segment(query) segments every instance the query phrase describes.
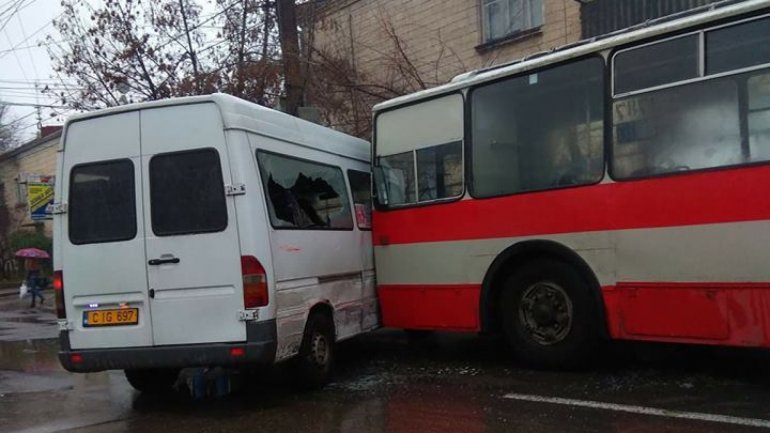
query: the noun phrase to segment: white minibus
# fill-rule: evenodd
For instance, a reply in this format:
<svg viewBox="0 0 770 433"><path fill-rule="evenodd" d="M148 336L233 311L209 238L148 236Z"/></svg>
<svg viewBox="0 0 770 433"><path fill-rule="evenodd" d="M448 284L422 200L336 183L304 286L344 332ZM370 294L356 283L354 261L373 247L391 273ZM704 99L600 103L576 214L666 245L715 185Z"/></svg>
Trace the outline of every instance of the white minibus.
<svg viewBox="0 0 770 433"><path fill-rule="evenodd" d="M182 368L197 366L257 366L292 360L305 383L317 387L328 381L334 359L334 343L378 327L379 319L374 284L370 223L370 145L364 141L228 95L216 94L121 106L75 116L66 123L57 161L58 179L54 206L54 269L61 347L59 358L66 370L80 373L122 368L133 387L146 393L170 389Z"/></svg>

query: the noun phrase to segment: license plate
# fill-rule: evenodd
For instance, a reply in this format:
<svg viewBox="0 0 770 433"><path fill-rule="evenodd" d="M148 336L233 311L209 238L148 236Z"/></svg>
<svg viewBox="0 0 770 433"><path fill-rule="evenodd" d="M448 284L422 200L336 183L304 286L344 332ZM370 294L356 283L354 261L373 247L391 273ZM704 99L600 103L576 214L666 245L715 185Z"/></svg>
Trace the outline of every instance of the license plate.
<svg viewBox="0 0 770 433"><path fill-rule="evenodd" d="M122 308L120 309L110 309L85 311L83 314L83 326L87 327L108 326L114 326L133 325L138 324L138 308Z"/></svg>

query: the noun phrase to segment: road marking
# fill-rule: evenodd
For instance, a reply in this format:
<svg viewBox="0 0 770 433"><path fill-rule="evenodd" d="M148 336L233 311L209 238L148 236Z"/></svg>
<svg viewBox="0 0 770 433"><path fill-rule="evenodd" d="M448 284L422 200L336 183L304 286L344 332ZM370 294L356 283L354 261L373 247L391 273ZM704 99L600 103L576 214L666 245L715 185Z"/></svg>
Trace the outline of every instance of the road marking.
<svg viewBox="0 0 770 433"><path fill-rule="evenodd" d="M651 407L619 404L594 401L532 395L510 393L512 394L506 394L503 398L507 399L540 403L554 404L622 412L645 415L684 419L719 423L746 426L766 428L770 428L770 420L762 419L737 417L715 414L670 410Z"/></svg>

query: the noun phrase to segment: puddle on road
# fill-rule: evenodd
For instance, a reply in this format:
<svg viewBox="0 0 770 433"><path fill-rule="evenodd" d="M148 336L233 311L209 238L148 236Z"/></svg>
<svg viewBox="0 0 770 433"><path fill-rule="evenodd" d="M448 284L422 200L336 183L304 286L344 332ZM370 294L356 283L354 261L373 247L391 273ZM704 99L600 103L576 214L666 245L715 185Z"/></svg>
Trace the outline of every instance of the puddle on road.
<svg viewBox="0 0 770 433"><path fill-rule="evenodd" d="M47 339L43 340L0 341L0 370L9 370L19 372L34 373L63 371L57 358L58 346L58 340L54 339Z"/></svg>

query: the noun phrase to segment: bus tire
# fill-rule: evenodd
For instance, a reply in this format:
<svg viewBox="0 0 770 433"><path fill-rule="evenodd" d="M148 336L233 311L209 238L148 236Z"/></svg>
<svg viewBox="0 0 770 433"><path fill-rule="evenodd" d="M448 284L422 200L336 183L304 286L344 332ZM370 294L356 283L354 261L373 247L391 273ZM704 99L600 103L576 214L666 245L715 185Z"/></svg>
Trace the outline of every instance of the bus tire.
<svg viewBox="0 0 770 433"><path fill-rule="evenodd" d="M538 260L517 268L505 281L500 306L500 315L505 335L517 357L530 366L537 368L575 369L587 366L600 340L596 307L590 292L591 288L579 272L567 263L555 260Z"/></svg>
<svg viewBox="0 0 770 433"><path fill-rule="evenodd" d="M131 386L135 389L143 393L150 394L162 394L170 392L173 388L179 376L179 369L168 368L170 369L151 369L129 370L124 371L126 378Z"/></svg>
<svg viewBox="0 0 770 433"><path fill-rule="evenodd" d="M317 389L328 383L331 377L335 360L335 347L333 323L329 315L321 312L313 312L308 319L299 353L294 360L293 366L296 373L297 385L305 389Z"/></svg>

